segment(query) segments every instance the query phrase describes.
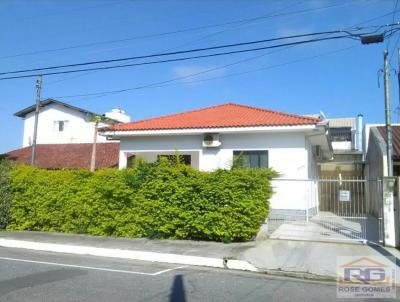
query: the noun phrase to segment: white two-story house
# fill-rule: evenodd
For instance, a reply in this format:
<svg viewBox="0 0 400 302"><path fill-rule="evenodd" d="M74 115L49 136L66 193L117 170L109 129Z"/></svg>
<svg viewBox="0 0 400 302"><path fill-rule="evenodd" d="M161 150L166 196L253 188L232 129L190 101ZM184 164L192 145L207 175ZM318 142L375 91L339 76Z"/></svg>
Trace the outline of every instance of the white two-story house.
<svg viewBox="0 0 400 302"><path fill-rule="evenodd" d="M99 114L62 102L52 99L41 100L40 106L38 122L36 156L35 161L37 166L41 168L53 169L74 168L89 168L90 164L93 147L95 128L94 116L101 116L103 121L98 124L99 128L126 122L130 122L130 118L122 109L114 109L104 114ZM6 156L15 162L28 164L31 162L35 115L35 104L16 112L15 116L22 118L24 122L22 144L22 148L8 152ZM104 136L98 135L96 147L96 168L109 167L114 167L118 165L119 141L108 141Z"/></svg>
<svg viewBox="0 0 400 302"><path fill-rule="evenodd" d="M130 117L126 115L124 111L119 109L114 109L110 112L104 114L99 114L62 102L52 99L46 99L41 102L39 117L37 136L37 144L60 144L83 143L89 143L93 142L94 125L93 116L102 116L107 117L113 123L130 122ZM13 115L20 117L24 120L23 140L22 145L24 147L31 146L33 138L35 114L35 104L17 112ZM98 135L97 142L106 142L106 137ZM107 126L105 122L100 122L99 127Z"/></svg>

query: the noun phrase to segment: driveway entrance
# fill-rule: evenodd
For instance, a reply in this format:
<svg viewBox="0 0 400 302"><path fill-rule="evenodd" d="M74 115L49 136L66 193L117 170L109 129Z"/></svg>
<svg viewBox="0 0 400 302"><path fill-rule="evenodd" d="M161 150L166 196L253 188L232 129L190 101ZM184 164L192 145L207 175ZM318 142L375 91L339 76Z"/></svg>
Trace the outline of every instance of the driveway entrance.
<svg viewBox="0 0 400 302"><path fill-rule="evenodd" d="M382 220L383 215L382 204L382 181L378 180L354 179L319 179L317 180L290 180L290 183L295 183L294 187L299 183L304 184L307 188L309 194L305 195L311 200L306 205L304 212L298 211L280 211L272 210L268 222L268 230L269 238L278 239L306 240L317 241L332 241L343 242L348 241L364 243L370 242L374 243L381 244L383 240L383 233ZM287 181L289 184L289 180L276 180L279 181ZM296 191L292 193L296 196ZM310 187L312 191L310 194Z"/></svg>

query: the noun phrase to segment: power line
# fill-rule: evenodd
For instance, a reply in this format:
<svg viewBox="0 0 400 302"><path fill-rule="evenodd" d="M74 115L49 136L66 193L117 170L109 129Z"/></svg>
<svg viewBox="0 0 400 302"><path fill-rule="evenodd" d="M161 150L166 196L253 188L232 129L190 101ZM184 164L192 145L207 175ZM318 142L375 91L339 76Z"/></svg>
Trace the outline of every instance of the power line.
<svg viewBox="0 0 400 302"><path fill-rule="evenodd" d="M340 52L355 48L355 47L359 47L361 45L354 45L349 47L343 48L337 50L331 51L316 55L300 59L293 60L286 62L271 65L259 68L249 70L241 72L233 73L226 75L209 78L196 80L190 83L197 83L224 78L232 77L260 71L276 68L292 64L298 63L309 60ZM157 87L165 87L175 85L177 84L165 84L167 85L154 86Z"/></svg>
<svg viewBox="0 0 400 302"><path fill-rule="evenodd" d="M98 96L82 99L77 101L102 97L107 96L111 94L120 93L128 91L147 88L154 87L154 88L170 86L179 84L177 83L170 83L175 81L189 78L215 70L223 68L228 67L228 65L234 65L244 61L239 61L231 64L224 65L216 68L209 69L205 71L194 73L183 77L179 77L149 84L123 89L106 91L88 94L71 95L63 96L56 96L53 98L69 98L85 96L92 95L96 95ZM356 47L358 46L352 46L346 48L333 51L314 56L270 66L237 73L230 74L228 75L210 78L193 81L195 83L207 81L250 73L272 68L274 68L303 61L308 60L342 51ZM380 15L376 17L365 20L351 26L349 26L353 28L360 25L385 17L392 14L394 12L390 11L390 12ZM254 57L250 58L249 60L257 58L271 53L273 52L269 52L269 53Z"/></svg>
<svg viewBox="0 0 400 302"><path fill-rule="evenodd" d="M164 52L170 51L172 50L181 48L181 47L189 45L201 40L207 39L208 37L223 33L229 30L232 30L232 28L226 28L228 29L221 30L204 36L199 39L196 39L185 43L175 47L165 49ZM74 77L69 77L47 83L47 85L50 84L50 85L66 81L87 75L97 73L102 71L100 70L96 71L91 71L83 74L72 76ZM289 5L277 10L272 13L268 15L265 15L265 17L271 16L272 14L280 12L286 10L286 9L303 3L307 1L305 0L297 2L295 5ZM241 24L235 27L233 27L233 29L236 29L242 27L242 26L251 24L253 22L253 18L250 19L252 20L245 19L241 23ZM258 55L254 57L255 59L262 56ZM259 16L262 17L264 16Z"/></svg>
<svg viewBox="0 0 400 302"><path fill-rule="evenodd" d="M396 11L398 4L398 0L396 0L393 10L392 19L392 24L394 23L395 15L396 15ZM390 44L390 40L389 38L387 44L386 48L388 49ZM392 32L393 28L393 24L390 28L390 32Z"/></svg>
<svg viewBox="0 0 400 302"><path fill-rule="evenodd" d="M385 17L391 15L400 11L400 10L391 11L373 18L368 19L350 26L345 28L348 30L355 29L359 26L363 24L371 22ZM64 78L59 80L51 81L53 82L48 82L45 86L61 82L66 81L84 76L90 74L101 72L101 70L96 70L98 71L91 71L80 75ZM375 26L365 26L363 27L364 29L371 28L377 28L378 31L381 27ZM182 47L183 45L180 45L180 46L172 48L167 49L166 51ZM224 31L221 31L214 34L222 33ZM393 25L396 24L400 24L398 23L392 23ZM199 40L195 40L194 39L193 43ZM204 36L203 38L210 36L209 34L208 36ZM191 44L191 42L189 43L184 45L186 45Z"/></svg>
<svg viewBox="0 0 400 302"><path fill-rule="evenodd" d="M131 88L117 90L113 90L94 93L63 96L57 96L53 98L69 98L87 96L95 96L88 98L77 100L82 102L82 100L99 98L118 93L121 93L129 91L153 87L154 88L169 86L177 84L166 84L171 82L188 78L214 70L213 69L198 73L194 73L184 77L180 77L176 78L153 83L145 85L138 86ZM241 75L264 70L283 66L300 62L320 57L347 50L359 46L357 45L341 49L313 56L282 63L269 66L246 71L227 75L194 81L194 83L207 81ZM357 23L353 27L370 22L375 20L386 16L392 13L392 12ZM389 36L393 35L396 32L391 32ZM373 26L379 28L381 27ZM396 29L397 32L399 29Z"/></svg>
<svg viewBox="0 0 400 302"><path fill-rule="evenodd" d="M295 35L273 38L259 40L246 42L237 43L221 45L179 51L171 52L164 52L145 55L136 56L120 58L86 62L70 64L53 66L43 67L39 68L25 69L13 71L1 72L0 75L22 73L56 69L91 65L117 62L133 60L149 58L175 55L213 50L243 46L252 45L276 41L290 39L305 37L322 35L327 34L342 33L344 32L350 35L348 31L338 30L330 31L312 33Z"/></svg>
<svg viewBox="0 0 400 302"><path fill-rule="evenodd" d="M346 30L334 30L332 31L328 31L279 37L260 40L208 47L173 52L161 53L121 58L87 62L62 65L45 67L4 72L0 73L0 75L23 73L72 67L109 63L148 58L174 55L212 50L235 47L258 44L263 43L281 40L312 36L316 36L325 34L342 33L346 33L347 35L303 41L299 43L307 43L317 41L322 41L328 39L335 39L349 37L359 37L366 33L358 34L352 33ZM27 75L15 77L0 78L1 79L6 79L23 78L40 75L48 75L61 74L85 71L110 69L123 67L144 65L177 61L221 55L230 54L253 51L284 46L297 44L297 42L292 42L292 43L242 50L234 51L223 53L192 57L164 60L123 65L100 67L84 69L46 73L40 73L32 75ZM364 28L358 28L356 31L362 30Z"/></svg>
<svg viewBox="0 0 400 302"><path fill-rule="evenodd" d="M262 19L268 19L275 16L278 13L294 6L300 5L301 4L305 2L306 0L302 1L298 1L295 5L291 4L273 12L273 13L261 16L257 19L251 18L253 19L243 21L238 25L232 28L228 28L211 33L191 41L186 42L178 46L172 47L173 48L169 48L165 51L168 51L181 48L182 47L187 46L192 44L209 38L223 33L233 29L235 29L248 25L252 25L253 22Z"/></svg>
<svg viewBox="0 0 400 302"><path fill-rule="evenodd" d="M109 6L113 6L117 4L120 4L126 1L123 0L121 1L107 1L106 3L94 6L85 7L68 10L65 10L47 13L32 16L19 19L19 20L16 21L22 21L45 17L50 16L63 14L68 13L68 14L76 12L81 12L85 10L91 10L102 7Z"/></svg>
<svg viewBox="0 0 400 302"><path fill-rule="evenodd" d="M0 57L2 59L25 56L34 55L44 53L48 53L73 49L95 46L100 45L117 43L135 40L139 39L143 39L163 36L194 31L222 26L255 21L263 19L267 19L277 17L299 14L332 8L346 5L349 3L345 2L346 3L341 3L308 9L304 9L296 11L286 13L261 15L253 18L241 19L223 23L202 26L161 33L152 34L129 37L130 38L110 40L99 42L80 44L76 45L37 51L23 53L4 56ZM352 2L359 1L361 0L353 0Z"/></svg>
<svg viewBox="0 0 400 302"><path fill-rule="evenodd" d="M352 0L354 1L349 1L330 5L321 7L317 7L308 9L304 9L293 12L283 13L272 15L271 16L271 17L292 15L293 13L298 14L302 14L321 10L333 8L343 6L345 6L353 2L357 2L362 0ZM225 29L205 36L193 41L184 44L181 46L185 46L205 39L212 36L228 31L230 29ZM251 24L242 24L244 25L239 25L238 27L246 25L253 25ZM299 3L294 4L298 6ZM279 12L280 10L276 11ZM256 21L258 20L253 20ZM174 49L176 48L171 48Z"/></svg>
<svg viewBox="0 0 400 302"><path fill-rule="evenodd" d="M177 77L159 82L144 85L143 87L151 87L149 86L164 84L179 80L182 80L196 76L204 74L218 70L236 65L253 60L271 54L281 51L283 50L281 49L277 49L279 50L272 51L259 55L244 59L227 64L205 70L198 72L192 73L188 75L184 76ZM117 90L102 92L91 94L89 95L95 95L108 93L113 92L122 92L126 90L127 89L123 89L121 90ZM77 95L57 96L53 98L64 98L80 96L87 96L88 94L83 95L81 94L82 95ZM284 50L294 46L289 46L289 47L282 49ZM137 87L141 87L143 86L139 86Z"/></svg>
<svg viewBox="0 0 400 302"><path fill-rule="evenodd" d="M116 90L105 91L91 94L86 94L63 96L56 96L52 98L70 98L86 96L93 95L89 98L86 98L77 100L73 102L66 102L69 103L73 103L85 100L91 100L108 96L113 94L117 94L121 93L135 90L139 90L149 88L159 88L177 85L177 83L168 84L167 82L170 82L187 78L195 76L200 73L196 73L187 76L153 83L124 89ZM238 76L250 73L262 71L302 62L344 51L361 46L359 45L354 45L349 47L339 49L300 59L298 59L286 62L249 70L241 72L233 73L227 75L197 80L190 83L196 83L209 81L218 79L231 77Z"/></svg>
<svg viewBox="0 0 400 302"><path fill-rule="evenodd" d="M389 65L390 65L394 55L395 51L396 48L398 44L400 39L400 35L398 35L396 40L393 46L393 48L390 55L389 61ZM392 31L391 35L394 35L397 31L395 30L393 31Z"/></svg>
<svg viewBox="0 0 400 302"><path fill-rule="evenodd" d="M14 76L0 78L0 80L4 80L24 78L34 77L40 75L49 75L64 74L81 72L86 71L111 69L128 67L148 65L163 63L171 62L184 61L188 60L220 56L234 54L251 52L282 47L286 46L295 45L305 44L323 41L330 40L340 39L350 37L347 35L341 35L337 36L300 41L282 44L266 46L262 47L240 50L217 53L187 57L145 62L129 64L99 67L62 71L42 73Z"/></svg>

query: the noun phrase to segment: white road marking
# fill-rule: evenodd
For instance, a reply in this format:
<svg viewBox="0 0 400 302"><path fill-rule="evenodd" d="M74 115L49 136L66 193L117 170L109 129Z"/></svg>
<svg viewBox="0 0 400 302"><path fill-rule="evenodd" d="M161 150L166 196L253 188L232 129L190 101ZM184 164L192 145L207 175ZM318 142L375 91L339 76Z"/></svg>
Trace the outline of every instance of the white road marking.
<svg viewBox="0 0 400 302"><path fill-rule="evenodd" d="M124 270L112 269L96 267L84 266L68 264L52 262L40 261L24 259L11 258L7 257L0 257L1 260L6 260L20 262L49 265L66 267L77 268L92 270L95 270L112 272L128 274L146 275L151 276L161 275L162 274L171 271L187 267L188 266L181 266L173 268L163 270L153 273L140 272Z"/></svg>
<svg viewBox="0 0 400 302"><path fill-rule="evenodd" d="M187 265L185 266L181 266L173 268L163 270L152 274L153 276L158 275L160 275L167 272L180 269L188 267Z"/></svg>

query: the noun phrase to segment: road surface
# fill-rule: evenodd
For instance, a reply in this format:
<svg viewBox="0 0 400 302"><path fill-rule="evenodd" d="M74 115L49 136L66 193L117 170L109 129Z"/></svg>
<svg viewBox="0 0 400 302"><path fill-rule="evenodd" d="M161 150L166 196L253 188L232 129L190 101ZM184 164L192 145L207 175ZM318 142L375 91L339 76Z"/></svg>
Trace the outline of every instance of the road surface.
<svg viewBox="0 0 400 302"><path fill-rule="evenodd" d="M0 248L0 300L9 302L16 301L49 301L53 302L62 301L175 301L280 301L336 301L336 285L332 283L308 282L299 280L266 276L261 274L215 269L135 261L87 256L73 255L33 251L20 249Z"/></svg>

